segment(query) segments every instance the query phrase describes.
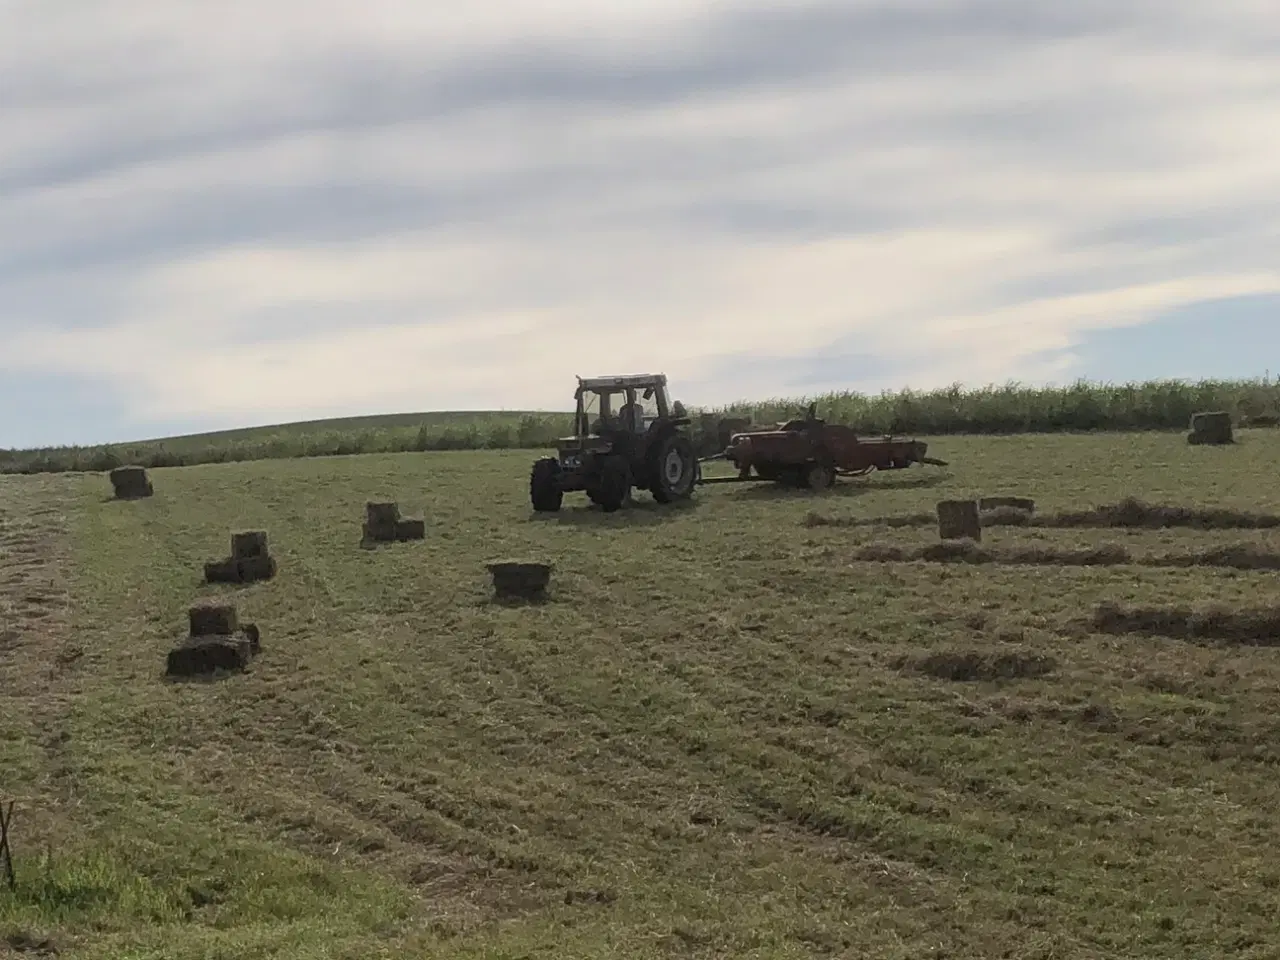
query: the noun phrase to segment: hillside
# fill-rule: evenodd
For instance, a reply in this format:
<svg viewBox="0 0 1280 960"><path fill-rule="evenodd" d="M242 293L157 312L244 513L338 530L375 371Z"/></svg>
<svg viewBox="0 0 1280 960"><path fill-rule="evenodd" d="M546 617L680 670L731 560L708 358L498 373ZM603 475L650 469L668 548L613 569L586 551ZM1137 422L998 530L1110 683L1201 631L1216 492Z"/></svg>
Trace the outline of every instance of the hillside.
<svg viewBox="0 0 1280 960"><path fill-rule="evenodd" d="M814 400L827 420L849 424L868 434L895 432L932 436L1109 430L1183 430L1197 410L1228 410L1239 421L1280 417L1280 383L1262 379L1230 381L1158 381L1124 385L1079 383L1061 388L1024 387L1016 384L968 390L959 387L930 391L906 390L874 396L845 392L812 397L772 398L707 410L692 409L693 416L743 416L763 424L791 418ZM571 429L570 413L504 412L408 413L324 420L230 430L95 447L69 447L0 452L0 473L38 473L112 469L124 462L158 467L268 459L416 451L545 448Z"/></svg>
<svg viewBox="0 0 1280 960"><path fill-rule="evenodd" d="M570 496L561 515L531 517L526 498L527 454L506 451L271 461L153 470L154 498L114 503L102 475L0 477L0 794L18 798L11 835L19 874L16 894L0 887L0 940L30 955L42 944L72 958L654 958L869 956L892 958L1272 957L1280 899L1276 771L1280 708L1280 493L1273 482L1280 433L1244 430L1234 448L1191 447L1173 434L946 437L935 450L953 465L844 481L824 495L753 485L701 488L692 504L662 508L642 494L633 507L607 516ZM164 681L164 655L186 630L187 607L201 598L226 598L261 629L262 650L247 673L202 683ZM1009 492L1037 499L1036 522L983 530L984 561L936 555L935 501ZM201 585L201 563L226 554L230 532L263 528L280 565L276 579L242 588ZM513 557L553 562L552 602L523 608L492 604L485 563ZM427 540L360 550L365 501L386 498L427 522ZM1131 495L1189 510L1090 512Z"/></svg>
<svg viewBox="0 0 1280 960"><path fill-rule="evenodd" d="M418 430L424 427L441 431L451 428L464 430L476 424L517 424L524 418L539 418L548 416L548 412L530 411L437 411L330 418L208 432L138 441L144 444L162 444L168 449L181 453L196 451L210 447L245 445L252 446L283 439L299 441L335 435L348 436L380 431ZM563 416L569 414L549 414Z"/></svg>

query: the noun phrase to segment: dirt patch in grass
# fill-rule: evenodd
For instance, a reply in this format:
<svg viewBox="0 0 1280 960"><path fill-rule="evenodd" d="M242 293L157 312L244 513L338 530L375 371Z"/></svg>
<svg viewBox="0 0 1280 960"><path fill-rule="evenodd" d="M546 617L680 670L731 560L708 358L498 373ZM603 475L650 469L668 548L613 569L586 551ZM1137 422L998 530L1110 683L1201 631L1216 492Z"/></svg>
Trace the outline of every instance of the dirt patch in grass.
<svg viewBox="0 0 1280 960"><path fill-rule="evenodd" d="M1109 634L1137 634L1193 640L1212 640L1250 646L1280 646L1280 606L1234 610L1223 607L1204 608L1124 606L1112 603L1101 603L1096 608L1089 625L1097 632Z"/></svg>
<svg viewBox="0 0 1280 960"><path fill-rule="evenodd" d="M899 661L899 669L905 669L939 679L958 682L1033 679L1048 675L1057 668L1057 661L1051 657L1023 651L994 653L985 653L974 651L941 651L919 658Z"/></svg>

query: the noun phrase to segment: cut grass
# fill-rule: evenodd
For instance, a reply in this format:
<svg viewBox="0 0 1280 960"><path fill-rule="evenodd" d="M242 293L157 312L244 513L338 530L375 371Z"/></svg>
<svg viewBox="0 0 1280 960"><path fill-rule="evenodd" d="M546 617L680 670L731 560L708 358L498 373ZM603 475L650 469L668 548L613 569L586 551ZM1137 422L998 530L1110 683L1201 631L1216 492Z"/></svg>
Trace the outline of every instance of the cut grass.
<svg viewBox="0 0 1280 960"><path fill-rule="evenodd" d="M1262 645L1188 643L1136 628L1094 626L1087 612L1108 601L1123 608L1260 610L1280 603L1274 573L1206 567L1031 567L956 564L850 565L879 530L801 525L810 509L870 517L928 512L937 500L1024 489L1047 514L1139 495L1151 503L1195 503L1238 512L1280 513L1272 476L1280 439L1261 435L1228 451L1188 447L1180 436L953 438L939 445L948 473L871 476L819 495L755 485L703 488L691 506L660 508L642 494L634 507L606 516L570 496L561 515L532 518L527 505L528 454L393 455L154 470L155 498L118 504L101 476L0 478L0 608L15 635L0 641L0 790L20 798L13 839L23 882L16 898L0 891L0 942L52 943L68 957L690 957L928 956L942 945L950 957L1270 956L1280 895L1275 769L1280 730L1280 652ZM205 684L163 684L163 659L197 597L230 597L262 631L262 651L247 674ZM203 585L201 563L240 529L265 529L280 566L275 580L237 588ZM547 605L511 608L491 603L487 561L551 559L556 569ZM428 523L426 541L359 549L365 501L393 500ZM1223 530L1128 528L1124 545L1136 555L1213 550ZM1086 528L994 532L985 550L1038 537L1059 550L1096 548L1113 530ZM1266 529L1229 535L1260 550L1280 549Z"/></svg>

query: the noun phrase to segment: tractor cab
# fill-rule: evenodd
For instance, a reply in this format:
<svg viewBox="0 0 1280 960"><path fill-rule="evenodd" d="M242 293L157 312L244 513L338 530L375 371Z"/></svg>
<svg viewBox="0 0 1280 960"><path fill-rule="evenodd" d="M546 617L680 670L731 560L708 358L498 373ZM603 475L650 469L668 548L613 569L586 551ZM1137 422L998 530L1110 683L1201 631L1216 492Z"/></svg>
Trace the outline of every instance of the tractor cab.
<svg viewBox="0 0 1280 960"><path fill-rule="evenodd" d="M579 379L575 395L574 436L561 439L558 443L562 464L570 467L579 466L581 455L614 452L627 455L640 446L655 424L672 423L674 410L669 398L665 376L658 374Z"/></svg>
<svg viewBox="0 0 1280 960"><path fill-rule="evenodd" d="M577 409L576 429L579 436L621 430L636 435L643 435L656 420L673 416L665 377L661 375L581 379L575 394Z"/></svg>

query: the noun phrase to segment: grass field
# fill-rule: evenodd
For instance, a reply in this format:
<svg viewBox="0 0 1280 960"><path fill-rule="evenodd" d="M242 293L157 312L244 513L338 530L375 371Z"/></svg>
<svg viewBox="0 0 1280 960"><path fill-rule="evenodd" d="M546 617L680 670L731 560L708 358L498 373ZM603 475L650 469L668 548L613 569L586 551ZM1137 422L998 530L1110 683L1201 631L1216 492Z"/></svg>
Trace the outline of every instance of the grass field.
<svg viewBox="0 0 1280 960"><path fill-rule="evenodd" d="M1260 610L1280 603L1276 571L1143 564L1142 559L1247 544L1260 556L1280 554L1280 528L1105 528L1067 521L986 529L982 548L1005 558L1017 547L1067 551L1121 544L1134 562L1094 565L854 560L870 546L913 551L938 539L929 526L885 520L927 513L944 497L1011 493L1032 496L1046 518L1135 496L1158 503L1280 515L1280 432L1242 431L1234 448L1190 447L1176 434L931 438L931 450L953 464L845 481L824 495L752 485L702 488L690 506L659 508L642 494L633 508L607 516L571 496L562 515L533 518L527 501L528 452L398 454L154 469L154 499L112 503L104 475L0 477L0 796L13 796L17 893L0 890L0 950L109 958L627 957L1273 958L1280 903L1280 650L1267 630L1228 640L1109 629L1088 622L1097 604ZM187 606L205 596L230 596L262 630L263 651L248 673L210 683L164 683L163 655L185 630ZM201 562L225 555L232 530L266 528L281 571L273 582L220 590L200 584ZM554 561L553 602L523 609L490 604L485 561L523 556ZM358 549L364 502L386 498L427 519L427 541Z"/></svg>

